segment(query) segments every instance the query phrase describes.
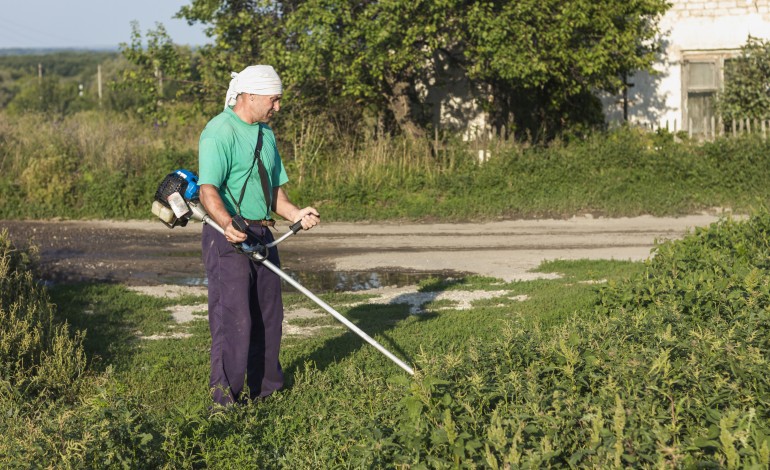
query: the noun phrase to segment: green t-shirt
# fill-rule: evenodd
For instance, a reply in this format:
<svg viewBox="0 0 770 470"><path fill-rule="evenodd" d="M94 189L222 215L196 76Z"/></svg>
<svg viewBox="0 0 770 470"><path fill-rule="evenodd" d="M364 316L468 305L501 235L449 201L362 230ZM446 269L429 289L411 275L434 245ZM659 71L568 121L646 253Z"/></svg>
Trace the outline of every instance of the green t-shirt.
<svg viewBox="0 0 770 470"><path fill-rule="evenodd" d="M254 160L254 153L257 141L259 125L262 127L262 142L261 158L268 173L269 187L276 188L288 182L288 178L276 146L275 136L270 127L264 124L249 124L241 120L229 107L208 122L201 134L199 144L199 184L210 184L218 188L220 196L231 215L237 214L236 205L247 176ZM270 212L265 201L256 162L240 206L242 216L248 219L264 219L269 217Z"/></svg>

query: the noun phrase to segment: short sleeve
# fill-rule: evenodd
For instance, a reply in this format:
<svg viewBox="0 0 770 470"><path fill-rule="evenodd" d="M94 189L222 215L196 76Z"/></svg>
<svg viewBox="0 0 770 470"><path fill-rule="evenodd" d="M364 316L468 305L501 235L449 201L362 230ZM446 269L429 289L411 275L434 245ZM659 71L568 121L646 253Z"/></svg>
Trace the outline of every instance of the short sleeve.
<svg viewBox="0 0 770 470"><path fill-rule="evenodd" d="M227 176L227 170L230 166L228 161L229 155L221 141L212 137L206 137L205 135L201 137L199 144L199 184L210 184L220 189Z"/></svg>

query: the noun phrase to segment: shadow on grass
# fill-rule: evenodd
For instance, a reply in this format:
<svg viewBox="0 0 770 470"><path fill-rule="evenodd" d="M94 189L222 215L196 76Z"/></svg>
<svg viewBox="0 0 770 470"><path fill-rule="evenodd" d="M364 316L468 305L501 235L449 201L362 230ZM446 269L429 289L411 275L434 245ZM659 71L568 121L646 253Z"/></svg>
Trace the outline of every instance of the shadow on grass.
<svg viewBox="0 0 770 470"><path fill-rule="evenodd" d="M423 283L417 292L404 293L393 298L382 304L365 304L350 309L345 316L359 328L408 365L414 364L414 357L419 346L411 341L396 339L391 332L398 324L411 318L418 322L432 321L438 314L421 311L420 306L434 301L443 292L453 286L466 284L465 279L450 279L448 280L431 280ZM382 354L357 334L349 330L344 333L321 343L313 343L316 347L308 354L303 354L285 366L287 382L285 388L292 388L293 378L298 368L307 362L313 363L318 370L323 370L353 354L363 347L370 348L378 354ZM395 367L399 367L384 356L382 358Z"/></svg>
<svg viewBox="0 0 770 470"><path fill-rule="evenodd" d="M163 300L137 294L116 283L101 282L97 283L80 283L55 286L49 290L52 302L57 305L57 317L70 323L73 329L86 331L84 346L87 355L92 362L91 367L99 371L104 370L109 364L119 364L136 351L139 336L161 330L168 324L169 315L163 311L165 304Z"/></svg>

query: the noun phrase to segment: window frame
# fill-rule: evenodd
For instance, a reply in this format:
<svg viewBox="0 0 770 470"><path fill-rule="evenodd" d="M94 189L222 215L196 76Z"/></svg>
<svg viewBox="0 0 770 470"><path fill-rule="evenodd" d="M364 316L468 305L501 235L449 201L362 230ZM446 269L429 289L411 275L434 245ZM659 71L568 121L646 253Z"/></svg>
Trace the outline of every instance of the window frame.
<svg viewBox="0 0 770 470"><path fill-rule="evenodd" d="M737 58L740 54L740 49L717 49L711 50L683 51L681 65L681 96L682 122L682 128L685 129L689 128L690 111L689 108L689 93L704 93L713 92L715 99L724 87L724 75L725 61L731 59ZM715 85L710 87L690 87L690 64L697 64L700 63L707 63L714 64L715 81Z"/></svg>

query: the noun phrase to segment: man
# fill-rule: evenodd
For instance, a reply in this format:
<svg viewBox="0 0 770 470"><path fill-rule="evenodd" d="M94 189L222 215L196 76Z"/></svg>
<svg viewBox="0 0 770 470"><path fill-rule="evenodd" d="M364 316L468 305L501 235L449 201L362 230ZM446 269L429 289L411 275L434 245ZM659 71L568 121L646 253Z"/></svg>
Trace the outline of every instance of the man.
<svg viewBox="0 0 770 470"><path fill-rule="evenodd" d="M225 405L269 395L283 386L283 375L279 360L283 315L280 278L261 264L238 252L233 245L248 240L273 241L271 211L293 223L300 221L304 230L308 230L320 222L320 214L312 206L300 209L291 202L281 187L288 179L276 146L274 134L266 124L280 108L283 84L272 66L255 65L233 74L227 94L224 111L209 121L201 135L199 145L199 178L201 202L214 221L226 230L224 236L206 224L202 234L202 256L207 272L210 333L212 337L210 385L215 403ZM242 216L249 226L245 234L233 226L233 216ZM267 259L279 266L278 252L272 248ZM258 161L255 157L255 150L259 140L262 145ZM249 387L249 397L242 396L245 382ZM261 174L266 177L267 183L263 188Z"/></svg>

